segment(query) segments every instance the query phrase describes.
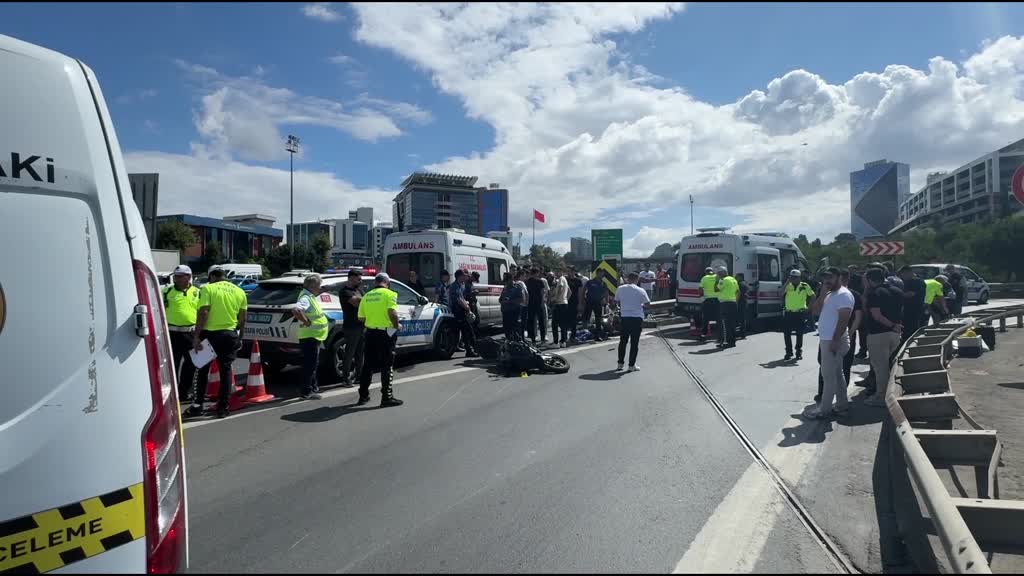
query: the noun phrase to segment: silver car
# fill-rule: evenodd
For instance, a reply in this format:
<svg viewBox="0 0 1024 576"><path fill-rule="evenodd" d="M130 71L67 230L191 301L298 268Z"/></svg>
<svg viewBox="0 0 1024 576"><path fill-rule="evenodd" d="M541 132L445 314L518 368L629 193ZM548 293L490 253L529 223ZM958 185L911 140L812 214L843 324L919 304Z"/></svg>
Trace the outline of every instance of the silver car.
<svg viewBox="0 0 1024 576"><path fill-rule="evenodd" d="M983 278L968 267L956 264L952 265L961 272L968 285L968 302L975 302L979 304L983 304L987 303L990 297L990 288L987 282ZM943 273L949 264L941 263L931 263L929 264L917 264L910 266L921 279L929 279Z"/></svg>

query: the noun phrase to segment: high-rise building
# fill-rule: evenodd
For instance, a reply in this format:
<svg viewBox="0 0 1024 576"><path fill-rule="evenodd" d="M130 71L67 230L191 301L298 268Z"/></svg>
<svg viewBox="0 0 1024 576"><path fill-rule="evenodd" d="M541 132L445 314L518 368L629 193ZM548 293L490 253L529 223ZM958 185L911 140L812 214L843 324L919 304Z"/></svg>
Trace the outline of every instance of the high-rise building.
<svg viewBox="0 0 1024 576"><path fill-rule="evenodd" d="M372 207L361 207L356 210L350 210L348 213L348 219L363 222L372 225L374 221L374 212Z"/></svg>
<svg viewBox="0 0 1024 576"><path fill-rule="evenodd" d="M479 228L477 234L481 236L486 236L491 232L508 232L508 190L500 187L499 183L492 183L486 188L478 188L477 191Z"/></svg>
<svg viewBox="0 0 1024 576"><path fill-rule="evenodd" d="M570 252L576 260L589 260L593 258L592 247L592 243L590 239L576 237L570 238Z"/></svg>
<svg viewBox="0 0 1024 576"><path fill-rule="evenodd" d="M857 238L884 236L898 221L899 207L909 194L909 164L882 160L866 163L863 169L850 173L851 232Z"/></svg>
<svg viewBox="0 0 1024 576"><path fill-rule="evenodd" d="M472 177L416 172L405 179L402 183L403 190L394 198L393 211L393 224L396 231L437 228L442 229L459 229L472 234L479 233L479 207L477 199L477 191L474 187L477 177Z"/></svg>
<svg viewBox="0 0 1024 576"><path fill-rule="evenodd" d="M332 253L341 253L369 255L370 237L369 233L370 225L364 222L351 219L339 219L334 221L335 231L335 240Z"/></svg>
<svg viewBox="0 0 1024 576"><path fill-rule="evenodd" d="M333 246L335 242L335 223L331 220L323 221L297 222L294 226L294 232L291 224L286 225L287 238L289 242L294 242L298 245L302 244L309 245L316 236L320 234L325 234Z"/></svg>
<svg viewBox="0 0 1024 576"><path fill-rule="evenodd" d="M129 182L133 198L139 210L150 245L155 247L156 235L156 226L159 180L159 174L153 173L128 173Z"/></svg>
<svg viewBox="0 0 1024 576"><path fill-rule="evenodd" d="M394 230L392 223L387 222L375 224L371 230L371 250L370 254L373 260L377 262L381 261L383 257L383 253L384 243L386 239Z"/></svg>
<svg viewBox="0 0 1024 576"><path fill-rule="evenodd" d="M923 225L951 225L972 223L1001 217L1019 212L1024 208L1013 196L1011 181L1015 172L1024 166L1024 138L997 150L989 153L950 172L929 174L923 187L899 205L899 220L889 233L896 234L915 229Z"/></svg>

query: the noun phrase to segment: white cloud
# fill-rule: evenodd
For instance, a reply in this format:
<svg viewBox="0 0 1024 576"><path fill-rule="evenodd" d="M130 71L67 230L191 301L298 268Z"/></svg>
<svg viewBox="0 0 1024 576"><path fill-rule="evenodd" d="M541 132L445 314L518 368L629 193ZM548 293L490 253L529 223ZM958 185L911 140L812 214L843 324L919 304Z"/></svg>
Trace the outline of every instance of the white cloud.
<svg viewBox="0 0 1024 576"><path fill-rule="evenodd" d="M304 4L302 9L304 14L308 17L325 22L333 22L342 19L342 15L338 12L331 2L317 2Z"/></svg>
<svg viewBox="0 0 1024 576"><path fill-rule="evenodd" d="M160 176L160 214L186 213L210 217L256 212L276 216L278 228L284 228L289 218L289 170L252 165L230 160L215 160L186 155L147 151L125 153L126 166L130 172L157 172ZM371 206L383 218L391 214L391 202L396 192L374 188L359 188L331 173L296 170L294 177L295 221L304 221L322 218L345 217L348 209L360 206Z"/></svg>
<svg viewBox="0 0 1024 576"><path fill-rule="evenodd" d="M300 95L289 89L271 86L260 77L231 77L205 66L179 61L179 65L200 94L198 108L194 113L194 122L202 141L193 143L193 151L199 155L220 158L238 157L254 161L270 161L285 157L281 127L304 125L313 125L335 129L362 140L371 141L400 136L403 132L398 123L422 125L432 121L432 115L413 104L372 98L364 94L350 105L324 98Z"/></svg>
<svg viewBox="0 0 1024 576"><path fill-rule="evenodd" d="M432 75L436 87L461 99L468 117L490 123L496 134L493 148L448 160L427 168L476 175L508 185L522 209L510 214L512 227L529 228L531 207L550 217L542 233L553 238L566 229L617 219L633 229L641 222L621 215L641 207L683 205L691 193L698 204L728 210L747 225L796 233L818 229L825 238L848 229L848 173L867 161L883 157L910 163L916 182L928 171L953 167L1024 136L1024 39L1006 37L985 46L960 65L938 57L925 70L893 65L879 72L864 72L841 84L830 84L812 71L794 70L728 105L716 106L693 98L681 87L651 81L652 73L624 61L611 35L638 32L651 22L672 17L683 8L677 4L603 4L477 3L404 5L401 11L382 4L356 4L358 41L394 52ZM646 250L650 229L635 241Z"/></svg>
<svg viewBox="0 0 1024 576"><path fill-rule="evenodd" d="M353 63L354 59L350 56L340 53L333 56L328 59L330 62L338 65L345 66Z"/></svg>
<svg viewBox="0 0 1024 576"><path fill-rule="evenodd" d="M117 97L116 101L121 104L132 104L143 101L147 99L152 98L158 95L158 91L155 89L143 89L135 92L127 93Z"/></svg>

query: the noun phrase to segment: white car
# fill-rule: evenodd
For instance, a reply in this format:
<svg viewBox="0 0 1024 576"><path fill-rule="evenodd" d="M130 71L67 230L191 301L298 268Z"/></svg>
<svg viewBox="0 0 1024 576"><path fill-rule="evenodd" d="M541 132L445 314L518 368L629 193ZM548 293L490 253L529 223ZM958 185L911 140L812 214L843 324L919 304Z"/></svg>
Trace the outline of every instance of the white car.
<svg viewBox="0 0 1024 576"><path fill-rule="evenodd" d="M989 301L990 295L990 288L987 282L972 270L965 266L954 264L953 266L959 270L968 284L968 302L976 302L979 304L985 304ZM941 274L945 274L945 269L950 264L940 263L932 263L928 264L915 264L910 267L921 279L929 279Z"/></svg>
<svg viewBox="0 0 1024 576"><path fill-rule="evenodd" d="M133 198L121 150L96 76L85 64L71 57L0 35L0 180L0 245L7 247L0 256L0 518L0 573L175 573L187 570L187 488L175 373L161 293L143 221ZM53 276L53 256L61 258L59 282L46 281Z"/></svg>
<svg viewBox="0 0 1024 576"><path fill-rule="evenodd" d="M291 312L302 289L303 277L287 276L261 282L248 296L247 317L243 339L247 351L254 339L259 341L262 361L269 372L279 371L289 364L301 365L302 355L297 335L298 325ZM446 359L454 355L458 342L458 334L453 316L447 306L434 304L402 283L392 279L390 289L398 293L398 314L402 325L398 334L396 353L404 353L422 350L434 350L440 358ZM343 313L338 291L347 279L347 274L324 274L322 278L320 305L329 321L329 333L320 357L321 384L337 382L341 379L345 340L342 328ZM364 275L362 282L364 292L374 288L374 277Z"/></svg>

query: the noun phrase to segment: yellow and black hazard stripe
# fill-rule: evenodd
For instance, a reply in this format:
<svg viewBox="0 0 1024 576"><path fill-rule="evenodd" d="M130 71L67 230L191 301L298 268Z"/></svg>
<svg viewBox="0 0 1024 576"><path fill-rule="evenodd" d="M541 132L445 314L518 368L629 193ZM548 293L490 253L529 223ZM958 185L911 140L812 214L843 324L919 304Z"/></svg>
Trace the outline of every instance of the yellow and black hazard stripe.
<svg viewBox="0 0 1024 576"><path fill-rule="evenodd" d="M593 275L595 278L600 271L604 271L607 275L604 279L604 283L610 294L615 295L616 292L619 285L619 273L609 260L602 260L594 270Z"/></svg>
<svg viewBox="0 0 1024 576"><path fill-rule="evenodd" d="M45 573L97 555L141 538L145 535L143 484L139 483L107 494L0 523L0 573Z"/></svg>

